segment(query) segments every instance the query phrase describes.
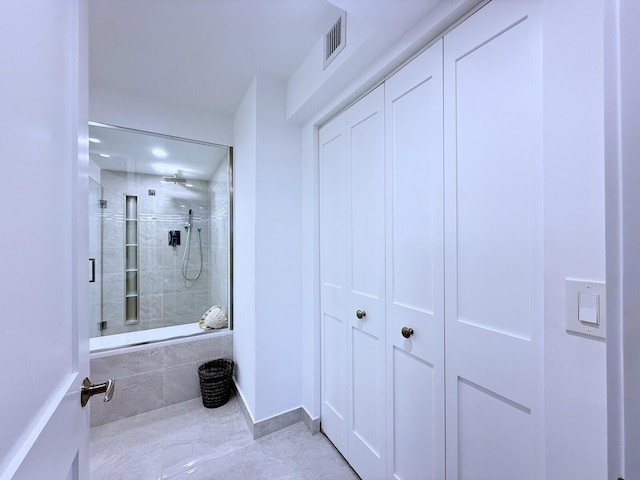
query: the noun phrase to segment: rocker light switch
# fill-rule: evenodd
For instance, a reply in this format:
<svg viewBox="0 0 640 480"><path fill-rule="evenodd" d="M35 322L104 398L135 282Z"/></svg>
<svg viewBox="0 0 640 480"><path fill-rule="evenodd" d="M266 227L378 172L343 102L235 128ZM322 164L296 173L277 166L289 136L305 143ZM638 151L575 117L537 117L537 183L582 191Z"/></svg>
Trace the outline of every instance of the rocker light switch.
<svg viewBox="0 0 640 480"><path fill-rule="evenodd" d="M602 338L606 338L606 287L604 283L575 280L567 278L565 282L566 324L566 330L584 336Z"/></svg>
<svg viewBox="0 0 640 480"><path fill-rule="evenodd" d="M578 318L581 323L589 323L595 325L599 325L599 295L581 292L578 292Z"/></svg>

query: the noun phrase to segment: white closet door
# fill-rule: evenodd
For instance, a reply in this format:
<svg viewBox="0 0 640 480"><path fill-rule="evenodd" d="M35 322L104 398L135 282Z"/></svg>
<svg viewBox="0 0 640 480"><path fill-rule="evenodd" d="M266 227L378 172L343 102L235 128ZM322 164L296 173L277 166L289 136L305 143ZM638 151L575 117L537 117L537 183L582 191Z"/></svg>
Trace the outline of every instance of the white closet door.
<svg viewBox="0 0 640 480"><path fill-rule="evenodd" d="M390 78L385 84L385 114L387 208L386 281L387 316L387 407L388 453L387 478L441 480L445 478L444 361L443 195L442 41L439 41ZM413 334L406 339L402 334L402 328L412 328Z"/></svg>
<svg viewBox="0 0 640 480"><path fill-rule="evenodd" d="M349 461L358 474L365 479L384 477L386 452L385 431L385 362L384 350L385 318L385 256L384 137L384 87L380 86L346 111L346 133L347 155L350 166L348 178L350 191L347 235L350 261L347 273L347 310L349 353L348 383L350 387L348 395L350 420L349 427Z"/></svg>
<svg viewBox="0 0 640 480"><path fill-rule="evenodd" d="M323 430L342 454L348 459L348 445L347 363L347 332L348 326L346 316L347 285L346 281L347 247L347 167L345 149L345 114L343 113L319 130L320 224L321 330L321 417Z"/></svg>
<svg viewBox="0 0 640 480"><path fill-rule="evenodd" d="M544 479L542 416L543 400L543 305L542 142L541 25L538 10L539 1L494 0L446 36L444 40L445 120L445 231L447 471L447 479Z"/></svg>

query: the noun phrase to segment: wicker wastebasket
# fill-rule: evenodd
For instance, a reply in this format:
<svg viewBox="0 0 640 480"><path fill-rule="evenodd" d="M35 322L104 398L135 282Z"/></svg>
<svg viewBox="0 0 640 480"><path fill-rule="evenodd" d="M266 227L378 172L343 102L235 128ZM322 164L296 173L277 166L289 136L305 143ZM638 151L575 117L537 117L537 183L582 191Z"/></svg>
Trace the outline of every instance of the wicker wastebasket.
<svg viewBox="0 0 640 480"><path fill-rule="evenodd" d="M203 405L207 408L214 408L219 407L227 403L230 397L231 391L234 362L229 359L216 359L205 363L200 366L198 370Z"/></svg>

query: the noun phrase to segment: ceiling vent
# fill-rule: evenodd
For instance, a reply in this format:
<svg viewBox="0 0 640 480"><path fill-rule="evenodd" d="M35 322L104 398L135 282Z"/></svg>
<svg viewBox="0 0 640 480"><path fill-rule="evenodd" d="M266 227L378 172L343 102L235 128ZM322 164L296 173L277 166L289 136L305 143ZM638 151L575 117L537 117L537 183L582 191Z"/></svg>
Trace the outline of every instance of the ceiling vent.
<svg viewBox="0 0 640 480"><path fill-rule="evenodd" d="M343 12L325 36L324 47L324 60L323 69L326 69L329 64L333 61L346 45L346 12Z"/></svg>

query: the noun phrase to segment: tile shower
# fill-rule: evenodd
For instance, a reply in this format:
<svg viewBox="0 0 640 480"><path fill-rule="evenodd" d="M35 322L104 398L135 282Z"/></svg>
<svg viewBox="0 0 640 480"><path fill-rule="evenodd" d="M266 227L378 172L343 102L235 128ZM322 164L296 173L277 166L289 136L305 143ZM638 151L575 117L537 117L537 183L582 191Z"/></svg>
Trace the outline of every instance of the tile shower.
<svg viewBox="0 0 640 480"><path fill-rule="evenodd" d="M105 334L114 334L196 322L211 305L219 304L228 312L228 234L229 198L227 165L222 161L210 182L190 179L191 188L181 184L163 183L163 176L105 170L101 170L102 206L100 212L102 223L102 320L107 322ZM139 323L125 324L125 196L137 197L138 249L139 278L138 283ZM193 229L187 276L193 278L198 272L200 264L200 250L196 228L200 228L202 247L202 271L197 281L187 281L182 274L182 264L187 238L185 226L190 208L193 212ZM180 245L170 247L167 236L170 229L182 232ZM92 337L101 335L97 321L92 327Z"/></svg>
<svg viewBox="0 0 640 480"><path fill-rule="evenodd" d="M197 398L200 394L197 369L203 362L218 358L233 358L231 330L225 328L206 333L197 325L201 317L212 305L220 305L230 319L231 276L230 271L231 172L232 148L107 125L90 123L90 144L89 247L92 276L90 291L90 378L115 378L117 391L109 403L96 402L91 409L91 425L100 425Z"/></svg>

